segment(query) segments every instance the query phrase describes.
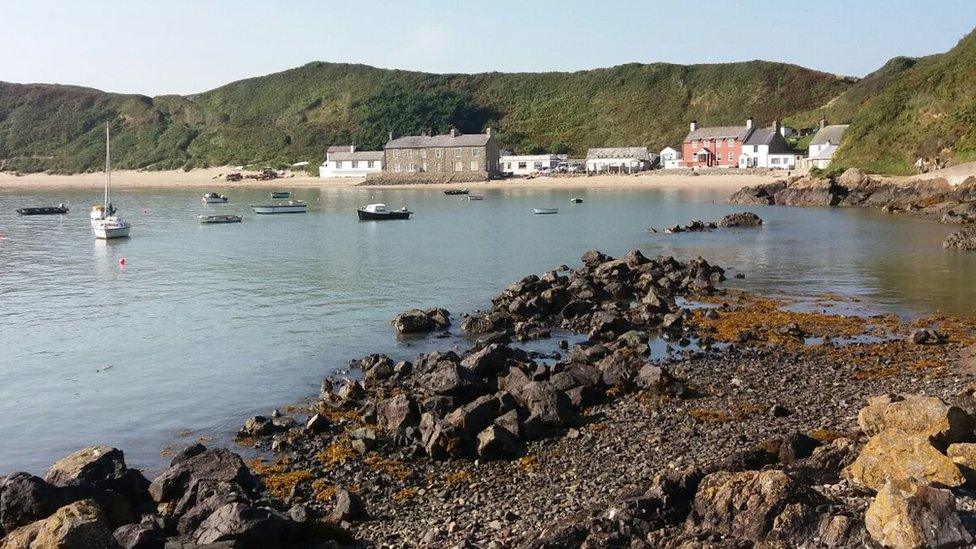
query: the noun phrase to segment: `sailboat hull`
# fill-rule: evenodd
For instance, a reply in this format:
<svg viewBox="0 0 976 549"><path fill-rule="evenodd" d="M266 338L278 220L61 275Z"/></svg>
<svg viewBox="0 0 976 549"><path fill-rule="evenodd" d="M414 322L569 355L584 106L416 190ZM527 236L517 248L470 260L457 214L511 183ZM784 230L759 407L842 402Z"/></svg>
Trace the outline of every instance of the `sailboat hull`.
<svg viewBox="0 0 976 549"><path fill-rule="evenodd" d="M96 238L101 239L109 239L124 238L129 236L130 228L128 227L115 228L93 227L93 231Z"/></svg>

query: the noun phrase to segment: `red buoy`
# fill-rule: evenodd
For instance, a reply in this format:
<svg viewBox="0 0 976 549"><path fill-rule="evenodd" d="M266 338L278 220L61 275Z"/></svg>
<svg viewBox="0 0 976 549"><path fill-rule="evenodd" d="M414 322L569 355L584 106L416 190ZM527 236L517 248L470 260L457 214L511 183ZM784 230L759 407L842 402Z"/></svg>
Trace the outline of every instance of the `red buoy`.
<svg viewBox="0 0 976 549"><path fill-rule="evenodd" d="M124 267L126 265L127 261L126 261L125 257L123 257L119 259L118 263L119 265Z"/></svg>

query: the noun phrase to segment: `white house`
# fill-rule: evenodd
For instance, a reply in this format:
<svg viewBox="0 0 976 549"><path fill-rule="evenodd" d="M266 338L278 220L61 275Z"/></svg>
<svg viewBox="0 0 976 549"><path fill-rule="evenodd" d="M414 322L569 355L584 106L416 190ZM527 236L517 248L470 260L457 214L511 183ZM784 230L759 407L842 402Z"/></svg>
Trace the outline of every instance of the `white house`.
<svg viewBox="0 0 976 549"><path fill-rule="evenodd" d="M676 169L681 168L682 154L680 150L677 150L669 146L661 150L659 154L659 157L661 168L666 169Z"/></svg>
<svg viewBox="0 0 976 549"><path fill-rule="evenodd" d="M588 150L586 161L587 174L610 173L633 173L648 170L656 159L656 154L650 153L646 147L616 147L612 148L593 148Z"/></svg>
<svg viewBox="0 0 976 549"><path fill-rule="evenodd" d="M348 146L330 146L327 151L327 161L320 166L320 179L351 177L364 177L371 173L382 172L384 163L384 151L357 151L354 145Z"/></svg>
<svg viewBox="0 0 976 549"><path fill-rule="evenodd" d="M757 128L751 132L743 143L738 162L740 168L764 168L792 170L796 168L797 156L789 151L789 147L783 136L778 121L774 121L773 126L768 128Z"/></svg>
<svg viewBox="0 0 976 549"><path fill-rule="evenodd" d="M822 118L819 131L814 136L809 145L808 160L809 167L823 169L829 165L833 155L837 148L840 144L849 125L826 125L826 120Z"/></svg>
<svg viewBox="0 0 976 549"><path fill-rule="evenodd" d="M501 170L503 174L522 176L529 175L540 171L544 169L551 169L556 168L559 163L566 161L567 155L546 154L542 155L519 155L507 154L500 157Z"/></svg>

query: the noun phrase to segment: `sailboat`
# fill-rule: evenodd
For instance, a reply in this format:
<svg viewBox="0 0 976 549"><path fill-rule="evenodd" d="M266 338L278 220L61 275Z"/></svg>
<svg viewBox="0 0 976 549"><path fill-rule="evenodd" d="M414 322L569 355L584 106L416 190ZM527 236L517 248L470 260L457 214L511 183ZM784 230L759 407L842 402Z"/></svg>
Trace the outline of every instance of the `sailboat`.
<svg viewBox="0 0 976 549"><path fill-rule="evenodd" d="M111 169L110 130L106 123L106 175L103 204L91 206L91 224L94 235L99 239L108 239L128 237L131 226L129 222L118 216L115 208L110 201Z"/></svg>

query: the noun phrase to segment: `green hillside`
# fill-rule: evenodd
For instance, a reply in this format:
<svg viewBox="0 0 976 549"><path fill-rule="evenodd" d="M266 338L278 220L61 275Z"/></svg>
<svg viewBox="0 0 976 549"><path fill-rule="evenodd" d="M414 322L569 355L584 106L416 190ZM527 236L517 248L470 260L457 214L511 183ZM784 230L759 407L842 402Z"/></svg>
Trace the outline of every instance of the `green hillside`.
<svg viewBox="0 0 976 549"><path fill-rule="evenodd" d="M832 167L859 167L870 172L900 174L911 173L914 161L920 157L951 157L954 164L976 160L976 33L971 33L949 52L921 59L892 79L873 97L867 100L851 119L851 126L833 160Z"/></svg>
<svg viewBox="0 0 976 549"><path fill-rule="evenodd" d="M636 64L570 73L440 75L318 62L283 72L236 82L192 96L151 97L107 93L91 89L57 85L0 83L0 164L4 170L74 172L101 169L103 158L103 124L109 121L113 128L113 163L121 168L169 169L183 167L253 163L320 162L328 145L353 143L363 148L380 148L391 130L407 135L427 129L446 131L452 124L469 133L490 125L499 132L503 145L521 152L551 151L582 155L589 146L646 145L654 149L679 142L693 117L703 124L738 124L751 114L762 124L822 105L849 89L855 81L782 63L755 62L685 66L666 64Z"/></svg>

